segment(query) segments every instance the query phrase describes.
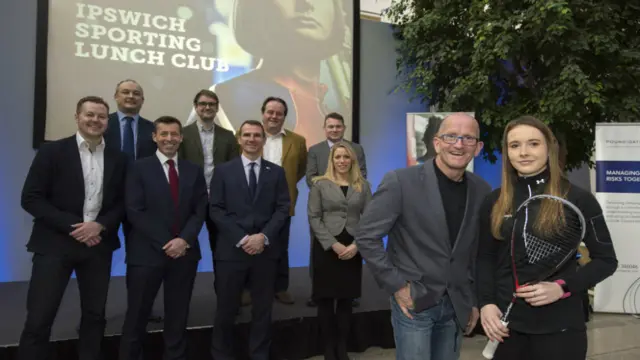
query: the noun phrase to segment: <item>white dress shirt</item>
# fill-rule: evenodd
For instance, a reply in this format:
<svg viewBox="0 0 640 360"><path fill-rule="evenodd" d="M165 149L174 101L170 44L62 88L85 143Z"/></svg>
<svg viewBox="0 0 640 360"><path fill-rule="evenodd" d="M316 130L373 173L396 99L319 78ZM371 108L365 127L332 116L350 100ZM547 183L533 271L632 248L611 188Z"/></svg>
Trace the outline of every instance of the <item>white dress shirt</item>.
<svg viewBox="0 0 640 360"><path fill-rule="evenodd" d="M283 146L283 138L286 134L284 128L276 135L271 135L267 134L266 142L264 147L263 154L265 160L272 162L279 166L282 166Z"/></svg>
<svg viewBox="0 0 640 360"><path fill-rule="evenodd" d="M256 175L256 180L259 181L261 164L261 157L259 157L253 161L244 156L244 153L241 157L246 179L248 184L250 183L249 179L249 175L251 170L251 162L255 163L253 170ZM249 235L245 235L236 245L239 249L246 241ZM265 245L269 245L269 241L265 234Z"/></svg>
<svg viewBox="0 0 640 360"><path fill-rule="evenodd" d="M179 176L178 165L178 158L177 153L171 158L169 158L158 150L156 150L156 155L160 161L163 166L163 169L168 182L169 182L169 164L166 162L170 159L174 160L174 164L176 171L176 172Z"/></svg>
<svg viewBox="0 0 640 360"><path fill-rule="evenodd" d="M209 188L214 169L214 160L213 156L214 142L214 135L215 127L212 123L211 129L206 129L201 121L197 121L197 125L198 131L203 149L204 161L204 175L206 183L207 191Z"/></svg>
<svg viewBox="0 0 640 360"><path fill-rule="evenodd" d="M83 207L83 222L95 221L101 209L103 197L104 161L104 156L105 142L103 138L98 146L97 144L95 151L91 151L89 144L78 132L76 136L82 167L83 174L85 195Z"/></svg>

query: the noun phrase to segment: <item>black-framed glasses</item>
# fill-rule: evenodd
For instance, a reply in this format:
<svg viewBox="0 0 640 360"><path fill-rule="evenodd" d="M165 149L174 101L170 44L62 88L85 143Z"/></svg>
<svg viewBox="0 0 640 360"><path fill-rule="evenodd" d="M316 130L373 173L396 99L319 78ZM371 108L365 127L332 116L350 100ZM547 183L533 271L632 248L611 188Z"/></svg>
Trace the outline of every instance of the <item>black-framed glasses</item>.
<svg viewBox="0 0 640 360"><path fill-rule="evenodd" d="M437 137L441 139L441 140L448 144L453 144L457 143L458 140L461 140L462 144L466 146L475 146L478 142L478 138L471 136L459 136L451 134L444 134Z"/></svg>
<svg viewBox="0 0 640 360"><path fill-rule="evenodd" d="M203 107L211 107L213 108L218 106L218 103L216 102L197 102L197 105Z"/></svg>

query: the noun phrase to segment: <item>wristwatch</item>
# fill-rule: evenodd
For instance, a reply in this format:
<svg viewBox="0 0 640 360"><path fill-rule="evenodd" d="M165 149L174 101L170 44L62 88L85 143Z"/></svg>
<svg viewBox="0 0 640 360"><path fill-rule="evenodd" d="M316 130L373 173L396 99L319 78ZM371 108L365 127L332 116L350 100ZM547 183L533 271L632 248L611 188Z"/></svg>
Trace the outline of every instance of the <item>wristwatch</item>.
<svg viewBox="0 0 640 360"><path fill-rule="evenodd" d="M567 285L565 281L561 279L559 279L555 281L555 282L560 285L564 293L563 296L559 299L564 299L570 296L571 296L571 292L569 290Z"/></svg>

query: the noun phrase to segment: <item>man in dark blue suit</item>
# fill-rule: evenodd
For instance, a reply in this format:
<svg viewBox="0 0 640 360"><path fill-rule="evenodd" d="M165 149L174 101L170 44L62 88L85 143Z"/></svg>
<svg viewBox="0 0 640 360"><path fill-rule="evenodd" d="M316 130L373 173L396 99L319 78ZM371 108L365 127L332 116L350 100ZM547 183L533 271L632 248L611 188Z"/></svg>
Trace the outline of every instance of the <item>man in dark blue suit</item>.
<svg viewBox="0 0 640 360"><path fill-rule="evenodd" d="M137 81L130 79L126 79L119 82L116 86L114 97L117 106L117 110L109 115L108 126L105 136L107 147L113 149L117 149L123 152L127 157L130 165L137 159L141 159L155 154L157 146L152 137L154 130L154 123L140 116L140 112L145 100L143 88ZM123 224L123 231L126 243L128 239L131 226L125 217ZM149 320L155 322L161 322L163 318L160 314L151 314Z"/></svg>
<svg viewBox="0 0 640 360"><path fill-rule="evenodd" d="M152 138L152 134L154 131L154 124L150 121L141 117L139 113L144 102L144 95L142 87L134 80L130 79L126 79L117 84L114 96L117 106L117 111L109 114L108 128L105 136L107 147L118 149L125 153L131 162L135 160L154 155L156 149L156 145Z"/></svg>
<svg viewBox="0 0 640 360"><path fill-rule="evenodd" d="M138 360L141 354L143 338L146 332L146 323L160 286L164 283L165 324L164 328L165 360L186 359L186 327L193 286L201 254L198 239L207 212L207 191L203 173L198 166L183 159L178 160L177 152L182 139L182 126L178 119L166 115L156 120L153 138L158 148L155 155L138 160L134 163L127 176L125 201L127 218L133 226L126 247L128 307L123 328L120 349L120 360Z"/></svg>
<svg viewBox="0 0 640 360"><path fill-rule="evenodd" d="M215 360L235 359L233 342L235 317L240 306L241 296L247 276L251 277L250 290L253 301L249 351L252 360L269 359L271 317L272 307L275 290L274 286L278 260L282 253L279 234L289 214L290 199L284 169L260 157L266 140L265 130L260 122L248 119L238 129L238 141L242 150L242 156L218 166L214 172L210 187L210 213L217 230L217 245L214 255L216 262L216 285L218 289L218 303L214 324L211 353Z"/></svg>

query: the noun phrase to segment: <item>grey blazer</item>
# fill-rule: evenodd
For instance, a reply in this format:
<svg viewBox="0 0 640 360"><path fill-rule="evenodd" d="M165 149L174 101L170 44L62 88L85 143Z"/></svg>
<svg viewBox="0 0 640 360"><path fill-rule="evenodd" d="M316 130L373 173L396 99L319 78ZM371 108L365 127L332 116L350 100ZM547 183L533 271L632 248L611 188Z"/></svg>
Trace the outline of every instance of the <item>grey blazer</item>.
<svg viewBox="0 0 640 360"><path fill-rule="evenodd" d="M477 306L474 287L475 261L478 239L478 212L483 199L492 190L485 181L473 173L466 172L467 196L465 213L455 245L451 247L445 215L434 167L434 160L430 159L423 164L390 172L386 174L361 218L355 240L359 250L380 286L391 295L410 282L410 292L415 304L415 311L419 312L437 304L446 291L452 301L459 324L462 328L467 324L472 306ZM381 239L388 234L387 252Z"/></svg>
<svg viewBox="0 0 640 360"><path fill-rule="evenodd" d="M324 175L328 166L328 160L330 152L330 148L328 142L325 140L310 147L308 153L306 172L306 181L309 188L311 189L312 185L312 180L314 177ZM364 151L361 145L349 141L343 140L343 142L347 143L354 149L362 176L366 179L367 175L366 160Z"/></svg>
<svg viewBox="0 0 640 360"><path fill-rule="evenodd" d="M372 196L370 185L366 181L361 192L356 192L352 186L348 188L346 198L340 186L329 180L323 179L313 184L309 195L308 204L308 216L312 231L315 237L326 251L336 242L335 236L339 235L345 228L349 234L354 235L362 213L370 201Z"/></svg>

